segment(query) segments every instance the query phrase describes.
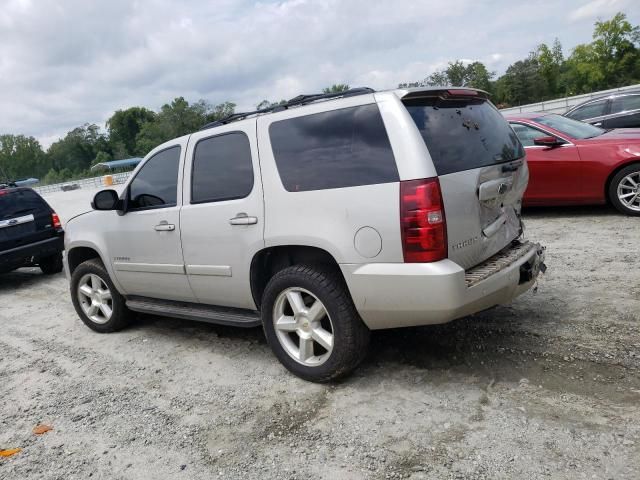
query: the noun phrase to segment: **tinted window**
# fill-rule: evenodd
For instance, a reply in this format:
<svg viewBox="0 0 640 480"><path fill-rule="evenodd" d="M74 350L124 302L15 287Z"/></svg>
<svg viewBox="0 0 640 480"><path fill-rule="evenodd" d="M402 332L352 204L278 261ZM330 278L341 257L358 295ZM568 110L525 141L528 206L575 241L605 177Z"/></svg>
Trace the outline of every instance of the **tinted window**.
<svg viewBox="0 0 640 480"><path fill-rule="evenodd" d="M604 115L604 111L606 103L606 99L601 101L595 102L578 108L566 116L578 120L588 119Z"/></svg>
<svg viewBox="0 0 640 480"><path fill-rule="evenodd" d="M605 133L605 130L582 122L554 114L550 114L542 117L534 118L533 121L552 128L571 137L578 139L592 138Z"/></svg>
<svg viewBox="0 0 640 480"><path fill-rule="evenodd" d="M627 111L640 109L640 95L632 95L628 96L614 98L612 102L611 113L617 113Z"/></svg>
<svg viewBox="0 0 640 480"><path fill-rule="evenodd" d="M197 143L194 155L192 177L192 203L196 203L234 199L246 197L252 191L254 178L249 140L244 133L236 132L202 140Z"/></svg>
<svg viewBox="0 0 640 480"><path fill-rule="evenodd" d="M377 105L373 104L331 111L274 122L270 127L271 144L279 173L284 186L289 191L304 191L393 182L400 180L387 134Z"/></svg>
<svg viewBox="0 0 640 480"><path fill-rule="evenodd" d="M404 102L412 118L424 139L439 175L483 167L524 157L524 150L518 138L502 116L493 105L484 99L462 99L430 97L408 100Z"/></svg>
<svg viewBox="0 0 640 480"><path fill-rule="evenodd" d="M42 209L50 210L42 198L35 192L31 190L6 190L0 190L0 220L4 220L27 215L37 210Z"/></svg>
<svg viewBox="0 0 640 480"><path fill-rule="evenodd" d="M534 146L534 139L546 136L548 136L548 134L534 128L520 124L513 123L511 126L515 132L521 142L523 146Z"/></svg>
<svg viewBox="0 0 640 480"><path fill-rule="evenodd" d="M137 174L130 186L130 199L129 208L135 209L140 208L161 207L176 206L178 169L180 156L180 147L176 146L159 152L148 160Z"/></svg>

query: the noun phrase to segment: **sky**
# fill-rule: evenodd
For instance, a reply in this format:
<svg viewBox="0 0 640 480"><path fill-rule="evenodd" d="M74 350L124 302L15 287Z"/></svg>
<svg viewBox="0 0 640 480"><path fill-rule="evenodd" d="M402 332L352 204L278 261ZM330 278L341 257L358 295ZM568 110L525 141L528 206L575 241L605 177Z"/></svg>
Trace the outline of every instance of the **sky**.
<svg viewBox="0 0 640 480"><path fill-rule="evenodd" d="M501 75L511 63L523 58L539 44L559 38L567 55L576 44L590 42L594 21L610 19L618 10L626 13L632 24L640 24L640 5L637 0L566 0L562 1L472 0L283 0L277 1L221 0L0 0L0 133L33 135L46 147L75 127L91 122L103 127L113 111L139 105L155 110L181 95L191 102L202 98L214 104L232 100L240 110L251 109L265 98L274 101L304 93L314 93L336 82L382 89L395 88L399 82L418 81L456 59L484 62L489 69Z"/></svg>

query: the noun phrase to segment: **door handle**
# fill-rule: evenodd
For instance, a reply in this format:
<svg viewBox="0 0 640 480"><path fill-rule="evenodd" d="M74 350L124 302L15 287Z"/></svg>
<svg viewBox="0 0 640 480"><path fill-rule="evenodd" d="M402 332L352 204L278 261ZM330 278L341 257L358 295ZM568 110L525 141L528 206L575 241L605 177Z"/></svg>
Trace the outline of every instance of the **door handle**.
<svg viewBox="0 0 640 480"><path fill-rule="evenodd" d="M598 127L602 125L602 122L597 122L592 125L597 126L598 126Z"/></svg>
<svg viewBox="0 0 640 480"><path fill-rule="evenodd" d="M258 223L258 218L254 216L249 216L243 212L236 214L236 216L230 219L229 222L232 225L252 225Z"/></svg>
<svg viewBox="0 0 640 480"><path fill-rule="evenodd" d="M154 229L157 231L174 231L175 229L175 225L173 224L169 224L165 222L161 222L161 223L155 226Z"/></svg>

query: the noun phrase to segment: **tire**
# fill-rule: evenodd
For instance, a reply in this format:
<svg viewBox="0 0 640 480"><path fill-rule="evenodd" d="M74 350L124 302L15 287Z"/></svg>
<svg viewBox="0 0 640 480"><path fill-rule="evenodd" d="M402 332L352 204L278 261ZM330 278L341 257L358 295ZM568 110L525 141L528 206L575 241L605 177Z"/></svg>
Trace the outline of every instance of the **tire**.
<svg viewBox="0 0 640 480"><path fill-rule="evenodd" d="M49 275L60 273L63 269L63 265L62 252L54 255L40 259L38 263L39 267L44 274Z"/></svg>
<svg viewBox="0 0 640 480"><path fill-rule="evenodd" d="M100 333L108 333L120 330L128 325L132 316L131 311L127 309L125 299L116 289L101 261L97 259L90 259L80 264L71 275L70 289L73 305L80 319L91 329ZM91 291L84 289L84 293L79 289L84 286L88 286ZM112 311L108 317L105 312ZM97 305L106 305L107 309Z"/></svg>
<svg viewBox="0 0 640 480"><path fill-rule="evenodd" d="M640 164L636 163L621 169L611 180L608 190L608 196L610 201L615 208L626 215L635 216L640 216ZM637 196L627 196L626 200L620 198L620 195L630 195L637 194ZM636 183L637 187L633 187L633 183Z"/></svg>
<svg viewBox="0 0 640 480"><path fill-rule="evenodd" d="M321 383L336 380L350 374L366 356L370 333L358 314L342 277L337 271L323 267L303 265L294 265L280 271L269 280L263 295L262 306L263 326L268 343L276 356L289 371L305 380ZM274 318L278 320L278 328L274 322Z"/></svg>

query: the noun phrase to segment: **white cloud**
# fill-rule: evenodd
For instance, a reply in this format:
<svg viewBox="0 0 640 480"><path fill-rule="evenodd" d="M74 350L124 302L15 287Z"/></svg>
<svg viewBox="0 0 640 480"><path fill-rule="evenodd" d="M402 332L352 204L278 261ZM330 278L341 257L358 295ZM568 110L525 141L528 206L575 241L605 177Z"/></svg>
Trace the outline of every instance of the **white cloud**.
<svg viewBox="0 0 640 480"><path fill-rule="evenodd" d="M637 0L592 0L586 4L572 11L569 15L569 19L572 21L576 21L588 19L595 19L602 16L612 16L619 11L623 11L633 6L638 7Z"/></svg>
<svg viewBox="0 0 640 480"><path fill-rule="evenodd" d="M453 5L447 0L377 2L369 0L217 0L213 2L165 0L90 2L83 0L7 0L0 11L0 133L22 133L38 137L45 146L74 127L87 122L102 124L115 109L138 105L154 109L180 95L191 101L203 98L214 103L233 100L241 109L252 108L263 99L275 101L338 83L382 89L395 87L400 82L421 80L454 59L478 59L500 74L513 61L524 56L538 44L559 37L566 48L590 40L593 20L588 15L607 15L607 5L613 4L617 10L632 3L623 0L595 1L585 20L566 24L566 12L581 12L581 1L524 3L501 0L486 2L462 0ZM631 22L640 23L640 12L627 7Z"/></svg>

